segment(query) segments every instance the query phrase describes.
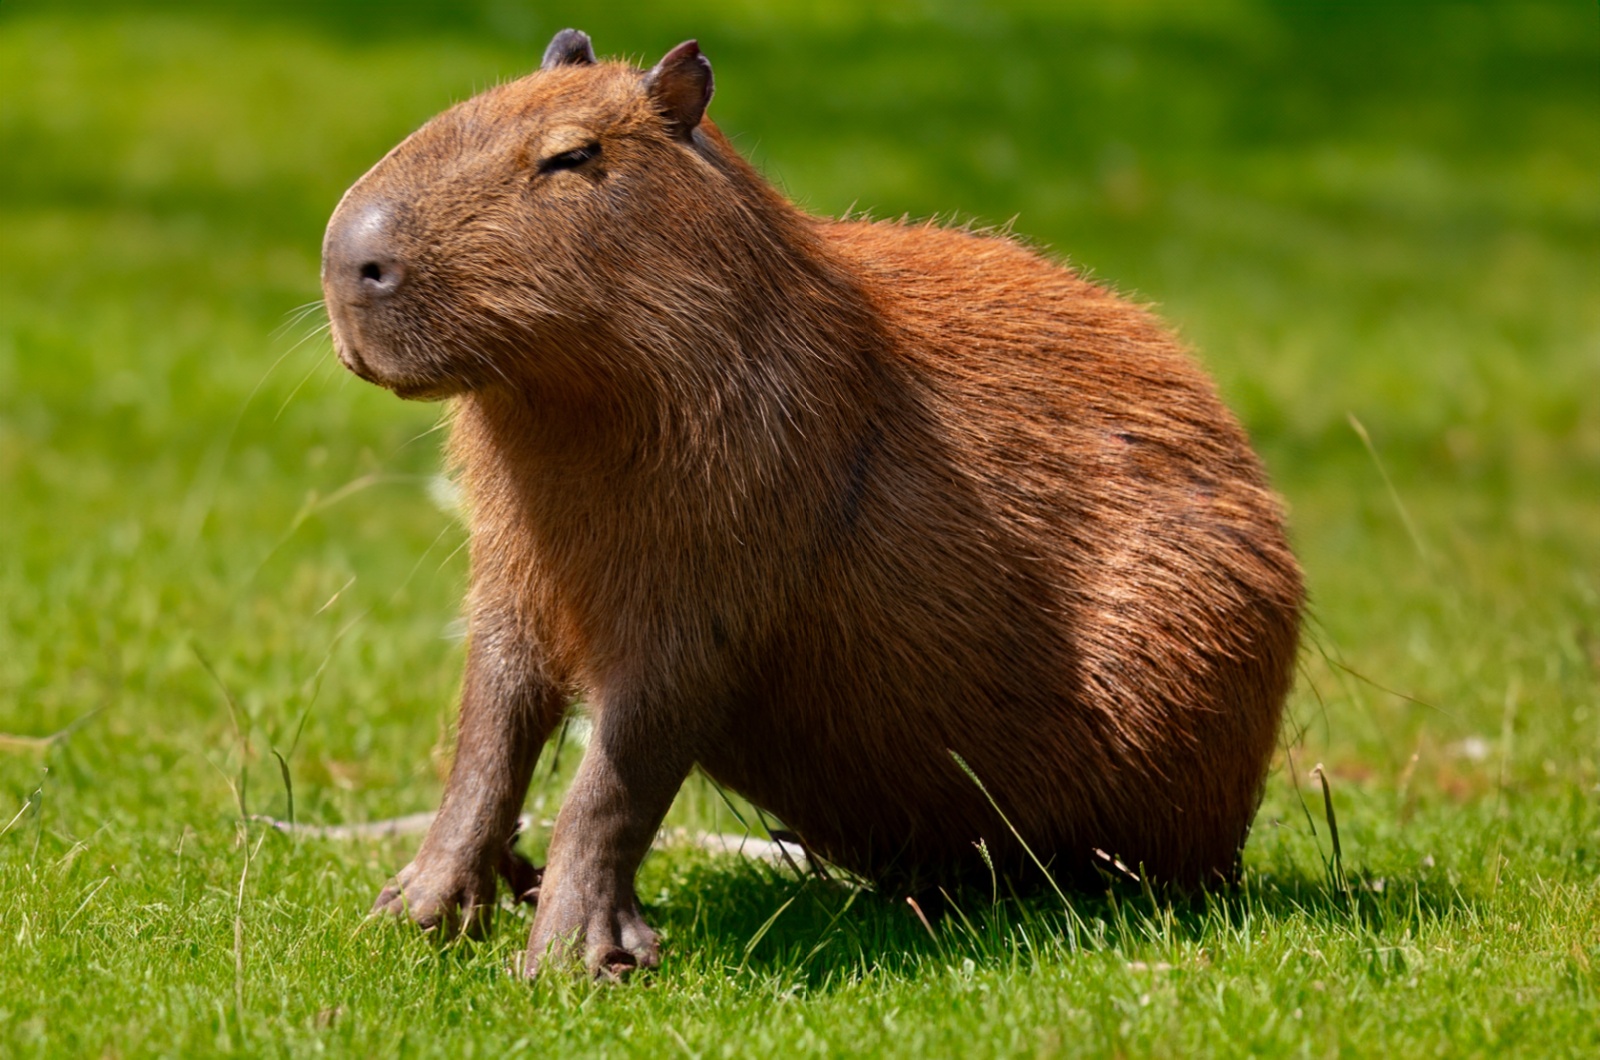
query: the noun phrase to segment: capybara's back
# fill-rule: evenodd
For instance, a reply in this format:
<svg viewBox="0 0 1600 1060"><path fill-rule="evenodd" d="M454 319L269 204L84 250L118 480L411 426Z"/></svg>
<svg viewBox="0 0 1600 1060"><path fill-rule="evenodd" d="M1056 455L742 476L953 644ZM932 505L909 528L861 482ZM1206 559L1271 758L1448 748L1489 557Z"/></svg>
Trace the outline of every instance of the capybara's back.
<svg viewBox="0 0 1600 1060"><path fill-rule="evenodd" d="M471 500L473 578L468 662L457 756L443 806L421 850L378 904L427 924L482 913L539 748L576 694L594 715L594 734L553 834L530 945L530 968L582 936L590 968L613 971L657 958L633 893L633 873L683 777L695 765L774 813L819 856L900 889L995 871L1025 879L1035 856L1066 880L1110 857L1162 881L1198 884L1231 874L1256 806L1294 664L1302 589L1277 506L1245 437L1203 376L1149 314L1004 236L921 225L820 220L796 210L743 160L708 119L711 67L690 41L648 71L595 61L586 36L567 30L553 41L540 71L452 108L396 148L346 195L328 228L323 277L340 357L357 373L409 397L455 399L452 450Z"/></svg>

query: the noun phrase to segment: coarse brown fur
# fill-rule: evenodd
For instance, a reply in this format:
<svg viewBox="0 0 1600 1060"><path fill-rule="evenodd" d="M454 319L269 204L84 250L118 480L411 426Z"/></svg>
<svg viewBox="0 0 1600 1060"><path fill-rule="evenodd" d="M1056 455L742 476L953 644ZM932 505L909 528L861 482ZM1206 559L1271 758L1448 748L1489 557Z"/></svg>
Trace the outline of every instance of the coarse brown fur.
<svg viewBox="0 0 1600 1060"><path fill-rule="evenodd" d="M690 43L649 72L591 60L586 37L560 34L540 71L452 108L398 146L347 194L330 224L323 279L341 356L355 371L406 396L453 398L452 454L471 502L470 648L457 759L434 831L378 904L429 924L478 916L493 898L493 862L510 834L537 752L575 694L587 702L596 730L556 826L530 947L530 967L577 941L599 972L657 959L632 891L632 874L682 778L693 765L776 815L821 857L892 887L917 887L970 873L981 839L1004 874L1027 871L1019 836L1064 877L1092 867L1100 849L1160 880L1194 886L1231 875L1258 801L1294 662L1303 588L1277 503L1243 432L1172 336L1148 313L1007 237L920 224L825 220L803 214L768 185L701 113L710 94L710 68ZM968 762L1018 834L951 758Z"/></svg>

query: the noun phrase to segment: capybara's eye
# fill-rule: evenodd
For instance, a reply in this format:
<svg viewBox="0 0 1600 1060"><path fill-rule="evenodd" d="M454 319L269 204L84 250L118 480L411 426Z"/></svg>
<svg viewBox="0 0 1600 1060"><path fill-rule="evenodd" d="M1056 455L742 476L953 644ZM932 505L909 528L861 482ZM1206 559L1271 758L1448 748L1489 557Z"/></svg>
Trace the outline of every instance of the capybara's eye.
<svg viewBox="0 0 1600 1060"><path fill-rule="evenodd" d="M539 166L539 172L544 173L558 170L576 168L598 156L600 152L600 143L594 142L582 147L560 153L544 159Z"/></svg>

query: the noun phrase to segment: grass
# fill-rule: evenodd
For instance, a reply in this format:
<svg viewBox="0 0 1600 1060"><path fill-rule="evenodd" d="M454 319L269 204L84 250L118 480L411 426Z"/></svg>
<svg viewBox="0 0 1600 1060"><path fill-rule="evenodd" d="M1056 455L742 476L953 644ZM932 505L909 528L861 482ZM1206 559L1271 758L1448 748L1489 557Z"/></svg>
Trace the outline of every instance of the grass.
<svg viewBox="0 0 1600 1060"><path fill-rule="evenodd" d="M0 7L0 918L0 1053L10 1056L250 1053L581 1054L1592 1054L1600 1044L1600 217L1600 23L1585 5L931 4L709 4L699 13L493 5L316 5L42 4ZM451 101L532 65L549 34L568 23L590 30L602 52L647 59L696 34L717 66L716 119L809 208L999 220L1162 309L1195 346L1251 430L1287 500L1315 602L1302 675L1238 892L1173 900L1118 883L1068 902L965 896L929 933L909 909L759 866L680 849L651 856L640 889L669 946L662 972L621 990L504 974L527 932L524 912L505 907L487 943L443 948L361 916L412 841L298 841L240 821L245 808L321 823L432 809L446 761L460 661L461 529L429 492L438 467L437 408L406 405L341 373L301 308L316 298L320 231L340 191L405 132ZM668 824L737 829L716 793L692 780ZM574 761L546 758L529 809L548 819ZM1321 762L1338 819L1337 861L1313 765Z"/></svg>

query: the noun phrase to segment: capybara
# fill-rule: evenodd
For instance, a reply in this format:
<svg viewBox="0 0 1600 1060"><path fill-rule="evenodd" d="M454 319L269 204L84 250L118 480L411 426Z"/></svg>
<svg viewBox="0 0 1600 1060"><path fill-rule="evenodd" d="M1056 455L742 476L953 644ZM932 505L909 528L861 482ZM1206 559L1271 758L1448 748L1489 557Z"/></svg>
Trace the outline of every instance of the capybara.
<svg viewBox="0 0 1600 1060"><path fill-rule="evenodd" d="M586 35L557 34L537 71L453 107L400 143L345 194L326 231L322 278L338 356L351 371L404 397L452 400L451 455L470 503L471 565L467 658L456 754L440 810L416 857L378 897L377 907L447 931L483 918L539 751L576 696L588 706L593 732L550 839L525 966L530 973L563 954L603 976L657 963L659 947L635 897L634 875L680 785L694 766L776 816L817 857L897 891L971 878L1039 879L1034 859L1069 882L1112 857L1151 879L1189 887L1231 876L1258 802L1295 660L1303 590L1278 505L1244 433L1177 342L1150 314L1008 236L917 223L822 219L802 212L771 187L705 116L713 74L692 40L648 70L596 59Z"/></svg>

